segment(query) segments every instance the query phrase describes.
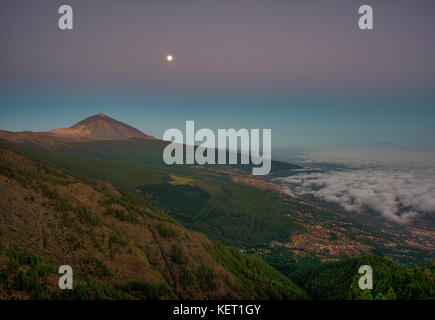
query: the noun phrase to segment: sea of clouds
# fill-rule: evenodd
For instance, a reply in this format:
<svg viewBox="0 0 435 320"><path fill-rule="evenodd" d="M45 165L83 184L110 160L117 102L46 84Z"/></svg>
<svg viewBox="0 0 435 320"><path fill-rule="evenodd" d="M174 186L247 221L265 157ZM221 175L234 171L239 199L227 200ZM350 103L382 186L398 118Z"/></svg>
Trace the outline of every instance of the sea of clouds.
<svg viewBox="0 0 435 320"><path fill-rule="evenodd" d="M289 194L310 195L321 200L337 204L347 211L362 212L369 210L379 213L383 217L396 223L405 224L420 216L435 214L435 149L404 149L388 147L372 147L370 148L328 148L302 152L300 156L300 162L308 166L324 168L320 171L306 171L284 178L279 179L288 187Z"/></svg>

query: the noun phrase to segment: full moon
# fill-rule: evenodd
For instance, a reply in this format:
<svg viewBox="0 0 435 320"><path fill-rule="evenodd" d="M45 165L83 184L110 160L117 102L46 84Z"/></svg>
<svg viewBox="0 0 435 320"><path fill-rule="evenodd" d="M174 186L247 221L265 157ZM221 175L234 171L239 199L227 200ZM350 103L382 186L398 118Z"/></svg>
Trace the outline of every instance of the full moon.
<svg viewBox="0 0 435 320"><path fill-rule="evenodd" d="M174 57L171 55L167 55L166 58L167 61L169 62L173 61Z"/></svg>

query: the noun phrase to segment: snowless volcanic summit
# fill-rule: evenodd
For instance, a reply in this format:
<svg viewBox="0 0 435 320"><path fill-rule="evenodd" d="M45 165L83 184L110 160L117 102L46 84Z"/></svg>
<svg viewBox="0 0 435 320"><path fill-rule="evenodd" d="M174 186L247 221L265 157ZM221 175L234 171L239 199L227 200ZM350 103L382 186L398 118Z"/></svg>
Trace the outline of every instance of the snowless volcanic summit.
<svg viewBox="0 0 435 320"><path fill-rule="evenodd" d="M155 138L140 131L140 130L118 121L108 116L103 113L99 113L98 115L91 116L77 123L69 128L61 128L50 130L51 133L57 136L74 138L77 137L86 138L94 140L127 140L131 138L139 138L151 140Z"/></svg>

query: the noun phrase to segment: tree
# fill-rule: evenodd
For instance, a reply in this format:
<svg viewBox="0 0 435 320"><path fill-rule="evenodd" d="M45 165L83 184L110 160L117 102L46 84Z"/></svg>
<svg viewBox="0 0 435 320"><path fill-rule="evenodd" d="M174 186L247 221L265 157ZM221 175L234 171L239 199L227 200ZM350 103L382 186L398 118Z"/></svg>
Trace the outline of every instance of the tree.
<svg viewBox="0 0 435 320"><path fill-rule="evenodd" d="M397 297L392 287L390 287L390 288L385 296L385 300L397 300Z"/></svg>

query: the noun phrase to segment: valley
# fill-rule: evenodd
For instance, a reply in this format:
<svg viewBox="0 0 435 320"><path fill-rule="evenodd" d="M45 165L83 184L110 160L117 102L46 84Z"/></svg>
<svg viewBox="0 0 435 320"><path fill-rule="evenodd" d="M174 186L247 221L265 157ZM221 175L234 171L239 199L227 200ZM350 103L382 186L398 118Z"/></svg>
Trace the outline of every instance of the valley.
<svg viewBox="0 0 435 320"><path fill-rule="evenodd" d="M211 241L201 234L189 231L161 211L140 198L120 192L107 183L93 182L75 177L66 172L27 158L7 149L0 148L0 298L65 299L263 299L268 298L301 299L309 297L288 279L260 259L242 254L236 250ZM75 272L75 289L71 291L60 291L57 287L57 267L65 264L70 265ZM249 264L249 274L244 271Z"/></svg>
<svg viewBox="0 0 435 320"><path fill-rule="evenodd" d="M66 204L65 210L75 212L92 225L88 240L73 236L70 245L60 243L58 249L71 246L81 257L85 252L102 246L108 257L102 258L108 269L123 267L121 260L110 262L110 258L124 252L125 262L132 261L131 254L138 250L130 248L135 237L141 238L137 224L143 226L147 218L141 213L144 209L152 219L162 220L175 226L203 234L214 243L203 247L219 265L231 267L229 272L241 272L240 262L236 263L226 256L226 252L231 252L243 260L246 255L265 265L260 268L272 268L278 277L285 275L293 279L293 274L302 268L347 260L351 258L374 255L387 258L409 267L429 267L434 261L433 230L421 228L413 229L384 222L363 216L353 215L321 205L308 199L291 198L273 178L284 175L299 167L289 164L272 161L271 178L251 176L249 165L189 165L167 166L162 162L162 151L166 143L156 139L131 138L122 140L97 140L81 141L82 137L60 142L58 137L48 137L42 145L40 134L35 141L26 134L26 141L10 137L14 134L0 134L1 144L7 148L1 151L10 155L15 152L67 171L69 179L86 182L83 186L66 191L66 197L87 203L84 210ZM125 224L134 225L115 230L121 244L127 243L128 251L114 252L113 242L102 243L94 233L101 226L110 226L105 221L112 216ZM207 290L190 289L188 297L177 288L181 279L174 278L174 272L170 271L171 276L160 277L160 283L167 283L176 297L193 298L205 297ZM103 208L96 207L89 199L92 189L105 184L113 185L111 197L104 192L96 197ZM164 264L160 272L171 267L167 257L178 256L179 249L170 245L162 252ZM240 298L244 294L253 297L261 293L253 293L250 288L237 291L222 289L219 294L231 294ZM157 278L143 278L131 269L128 273L153 284ZM161 223L156 223L157 232L173 234ZM28 203L28 199L41 197L31 192L18 201ZM192 247L191 236L186 236L182 251ZM47 204L44 199L33 212L44 212ZM22 209L5 206L6 212L21 212ZM55 234L42 234L42 239L55 239ZM180 258L181 272L185 274L184 258ZM305 293L295 291L293 297L302 297ZM15 235L15 240L7 242L22 242L19 235ZM23 189L12 197L27 194ZM64 190L63 181L55 190ZM190 279L194 286L198 287L198 280ZM44 241L38 240L42 248L44 253ZM281 293L275 297L289 298ZM106 284L113 288L113 280ZM13 189L6 183L5 190ZM22 225L15 230L24 230ZM292 281L284 277L283 282ZM117 283L127 280L120 278ZM130 202L136 203L131 207Z"/></svg>

